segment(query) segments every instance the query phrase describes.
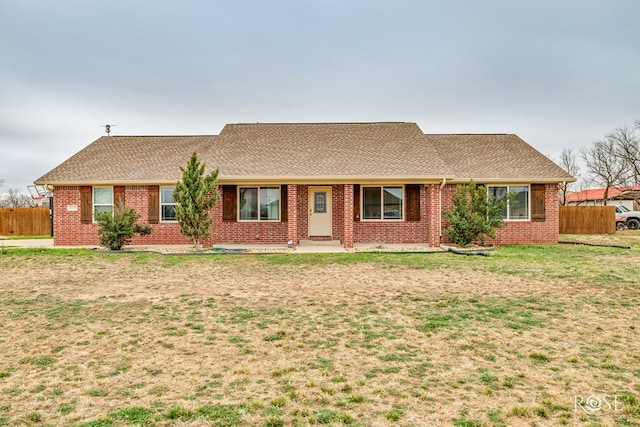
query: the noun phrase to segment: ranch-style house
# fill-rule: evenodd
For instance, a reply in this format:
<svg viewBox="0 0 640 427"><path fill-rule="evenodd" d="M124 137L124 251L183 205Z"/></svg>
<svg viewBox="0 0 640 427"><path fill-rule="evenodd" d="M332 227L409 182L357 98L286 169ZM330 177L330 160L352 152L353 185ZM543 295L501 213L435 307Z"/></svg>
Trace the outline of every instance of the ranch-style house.
<svg viewBox="0 0 640 427"><path fill-rule="evenodd" d="M451 208L456 185L475 181L486 186L488 193L499 199L512 191L516 199L502 212L507 225L498 231L495 244L557 243L558 237L558 183L575 181L573 177L514 134L426 134L414 123L393 122L389 123L319 123L229 124L216 136L102 136L33 183L50 188L54 198L54 245L97 245L99 241L95 213L112 210L120 204L132 207L141 215L141 221L152 226L151 235L134 238L132 244L146 245L185 244L190 243L180 234L172 191L193 152L210 170L218 168L221 199L212 211L213 221L211 238L202 244L297 244L302 240L335 240L348 249L359 243L438 245L445 240L443 212Z"/></svg>

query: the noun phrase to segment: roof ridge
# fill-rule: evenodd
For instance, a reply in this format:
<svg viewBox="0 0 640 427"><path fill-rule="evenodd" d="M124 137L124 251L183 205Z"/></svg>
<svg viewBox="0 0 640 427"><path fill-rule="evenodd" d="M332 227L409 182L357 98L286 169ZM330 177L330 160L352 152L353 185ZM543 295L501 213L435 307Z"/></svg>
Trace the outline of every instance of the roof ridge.
<svg viewBox="0 0 640 427"><path fill-rule="evenodd" d="M456 136L473 136L478 135L482 136L495 135L514 135L516 134L508 133L426 133L423 135L428 136L449 136L447 135Z"/></svg>
<svg viewBox="0 0 640 427"><path fill-rule="evenodd" d="M109 136L104 135L101 137L108 138L117 138L121 137L136 138L160 138L167 137L165 138L186 137L215 137L220 135L208 134L199 134L195 135L107 135Z"/></svg>
<svg viewBox="0 0 640 427"><path fill-rule="evenodd" d="M241 123L231 123L228 125L360 125L383 124L415 124L415 122L393 121L383 121L379 122L257 122L253 123L249 122Z"/></svg>

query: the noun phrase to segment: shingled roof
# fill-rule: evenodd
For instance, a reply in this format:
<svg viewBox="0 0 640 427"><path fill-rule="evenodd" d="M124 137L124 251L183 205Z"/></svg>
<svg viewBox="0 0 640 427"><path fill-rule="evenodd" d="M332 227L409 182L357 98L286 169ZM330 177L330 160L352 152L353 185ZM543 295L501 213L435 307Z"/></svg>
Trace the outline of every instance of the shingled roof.
<svg viewBox="0 0 640 427"><path fill-rule="evenodd" d="M43 176L34 182L38 184L62 185L123 184L164 183L175 182L181 178L179 167L185 165L193 152L201 152L215 140L215 136L104 136L95 141Z"/></svg>
<svg viewBox="0 0 640 427"><path fill-rule="evenodd" d="M516 135L510 134L433 134L424 136L435 147L442 158L453 170L455 180L465 182L472 179L478 182L560 182L564 181L571 182L576 180L572 176Z"/></svg>
<svg viewBox="0 0 640 427"><path fill-rule="evenodd" d="M337 183L344 182L433 182L444 179L506 181L559 182L573 178L515 135L424 135L416 123L320 123L316 124L227 124L218 136L106 136L100 138L37 180L36 184L64 185L169 184L181 179L180 166L184 166L193 151L210 168L219 168L219 182Z"/></svg>

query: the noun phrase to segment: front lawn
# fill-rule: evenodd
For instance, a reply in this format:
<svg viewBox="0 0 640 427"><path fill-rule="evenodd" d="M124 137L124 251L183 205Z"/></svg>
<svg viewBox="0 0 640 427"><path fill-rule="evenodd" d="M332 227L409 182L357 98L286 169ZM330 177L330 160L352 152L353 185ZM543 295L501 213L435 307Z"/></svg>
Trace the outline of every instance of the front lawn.
<svg viewBox="0 0 640 427"><path fill-rule="evenodd" d="M143 253L105 254L85 250L3 249L0 255L0 425L168 426L441 425L474 426L541 425L640 425L640 288L639 284L640 242L632 235L600 238L627 242L633 249L559 245L497 248L488 258L447 254L312 254L167 256Z"/></svg>

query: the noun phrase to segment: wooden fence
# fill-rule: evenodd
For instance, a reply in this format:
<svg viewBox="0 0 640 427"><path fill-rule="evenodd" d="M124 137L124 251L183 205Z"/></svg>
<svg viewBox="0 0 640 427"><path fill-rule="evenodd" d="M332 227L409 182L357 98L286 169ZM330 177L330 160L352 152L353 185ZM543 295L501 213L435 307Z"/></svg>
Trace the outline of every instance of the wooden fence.
<svg viewBox="0 0 640 427"><path fill-rule="evenodd" d="M0 235L5 236L24 235L28 236L43 235L50 235L50 229L49 208L4 208L0 210Z"/></svg>
<svg viewBox="0 0 640 427"><path fill-rule="evenodd" d="M616 232L615 219L615 206L560 206L559 215L559 234L613 234Z"/></svg>

